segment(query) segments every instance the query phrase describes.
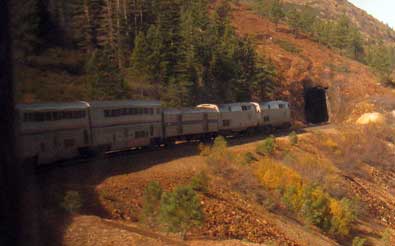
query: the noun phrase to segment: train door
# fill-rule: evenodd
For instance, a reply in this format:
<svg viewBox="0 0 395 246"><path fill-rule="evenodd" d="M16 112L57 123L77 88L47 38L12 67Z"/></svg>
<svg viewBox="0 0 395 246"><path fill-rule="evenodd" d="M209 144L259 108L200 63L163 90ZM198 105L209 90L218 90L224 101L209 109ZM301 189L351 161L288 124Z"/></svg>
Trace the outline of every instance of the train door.
<svg viewBox="0 0 395 246"><path fill-rule="evenodd" d="M182 120L182 116L181 112L178 116L177 114L177 132L179 136L182 135L183 135L183 127Z"/></svg>
<svg viewBox="0 0 395 246"><path fill-rule="evenodd" d="M78 156L79 152L79 148L83 145L84 136L83 129L78 129L76 130L72 130L59 132L54 135L53 138L53 142L54 150L56 151L57 159L65 159L72 158Z"/></svg>
<svg viewBox="0 0 395 246"><path fill-rule="evenodd" d="M37 144L38 146L38 159L39 163L44 163L46 164L55 160L56 159L57 151L52 141L55 134L53 133L43 133L45 134L37 135L35 136L33 142L30 144Z"/></svg>
<svg viewBox="0 0 395 246"><path fill-rule="evenodd" d="M203 130L206 134L209 130L209 126L208 117L208 113L204 113L203 116Z"/></svg>

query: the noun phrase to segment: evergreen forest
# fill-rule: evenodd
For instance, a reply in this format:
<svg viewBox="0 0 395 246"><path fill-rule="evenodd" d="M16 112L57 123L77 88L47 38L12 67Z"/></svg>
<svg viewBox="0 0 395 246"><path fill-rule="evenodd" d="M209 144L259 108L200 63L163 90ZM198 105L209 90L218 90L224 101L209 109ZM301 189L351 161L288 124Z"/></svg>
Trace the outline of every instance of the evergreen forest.
<svg viewBox="0 0 395 246"><path fill-rule="evenodd" d="M146 99L159 99L169 106L184 106L195 105L202 102L213 102L217 103L250 100L254 98L263 99L269 96L276 81L276 71L268 59L257 57L253 43L247 38L239 38L230 22L230 6L227 0L215 7L211 7L208 0L30 0L23 2L13 2L13 32L15 62L29 72L15 76L23 82L35 77L36 70L61 70L70 81L63 98L52 98L51 93L56 87L47 86L41 77L23 88L19 94L34 91L40 95L38 100L69 100L77 97L81 100ZM58 80L60 76L54 75L54 82ZM73 95L73 85L78 87Z"/></svg>

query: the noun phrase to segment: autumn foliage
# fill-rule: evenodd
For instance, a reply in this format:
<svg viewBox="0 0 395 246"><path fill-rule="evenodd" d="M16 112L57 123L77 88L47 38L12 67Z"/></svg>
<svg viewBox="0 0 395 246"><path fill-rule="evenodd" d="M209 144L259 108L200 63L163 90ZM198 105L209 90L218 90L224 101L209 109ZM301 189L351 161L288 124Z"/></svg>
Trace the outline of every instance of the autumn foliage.
<svg viewBox="0 0 395 246"><path fill-rule="evenodd" d="M319 185L312 184L303 179L297 172L277 161L270 158L266 158L261 161L256 173L257 176L266 189L272 192L276 192L280 194L284 206L307 223L318 227L324 231L337 236L345 236L349 235L352 223L356 220L356 213L353 205L351 201L345 198L338 200L334 198Z"/></svg>

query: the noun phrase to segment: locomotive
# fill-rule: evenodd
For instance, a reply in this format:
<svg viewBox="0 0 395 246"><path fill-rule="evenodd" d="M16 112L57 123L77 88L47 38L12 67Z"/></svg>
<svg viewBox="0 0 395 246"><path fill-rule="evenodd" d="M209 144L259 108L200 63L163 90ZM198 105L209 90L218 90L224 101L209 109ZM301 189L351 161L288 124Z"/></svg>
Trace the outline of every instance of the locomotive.
<svg viewBox="0 0 395 246"><path fill-rule="evenodd" d="M179 109L163 108L159 101L148 101L127 100L123 101L99 101L87 102L53 103L20 104L16 106L17 116L17 136L22 160L33 160L38 165L48 164L89 154L130 149L148 146L158 146L182 140L207 140L219 135L227 136L260 129L266 129L290 126L291 122L290 108L288 102L282 101L273 101L260 103L252 102L247 102L224 104L201 104L194 108L183 108Z"/></svg>

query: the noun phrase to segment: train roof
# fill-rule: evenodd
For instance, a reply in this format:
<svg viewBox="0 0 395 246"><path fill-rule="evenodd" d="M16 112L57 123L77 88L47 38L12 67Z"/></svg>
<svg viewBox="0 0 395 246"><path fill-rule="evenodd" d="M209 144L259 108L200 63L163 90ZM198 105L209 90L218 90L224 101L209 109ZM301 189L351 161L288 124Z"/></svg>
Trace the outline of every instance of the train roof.
<svg viewBox="0 0 395 246"><path fill-rule="evenodd" d="M94 101L90 102L91 107L128 107L132 106L145 107L159 107L161 106L161 102L152 100L153 101L135 100L120 100L118 101Z"/></svg>
<svg viewBox="0 0 395 246"><path fill-rule="evenodd" d="M222 106L238 106L247 105L251 105L255 103L251 102L237 102L235 103L227 103L218 105L221 107Z"/></svg>
<svg viewBox="0 0 395 246"><path fill-rule="evenodd" d="M277 104L282 104L280 103L284 104L288 104L288 102L286 101L278 100L274 100L276 101L271 101L259 103L262 105Z"/></svg>
<svg viewBox="0 0 395 246"><path fill-rule="evenodd" d="M55 102L43 103L21 104L17 104L16 107L17 110L28 111L43 111L54 110L58 111L65 110L84 110L88 108L89 108L89 103L81 101L77 101L79 102L67 102L59 103Z"/></svg>
<svg viewBox="0 0 395 246"><path fill-rule="evenodd" d="M203 113L214 112L218 112L214 109L204 108L173 108L171 109L166 109L164 112L167 114L171 114L188 113Z"/></svg>

